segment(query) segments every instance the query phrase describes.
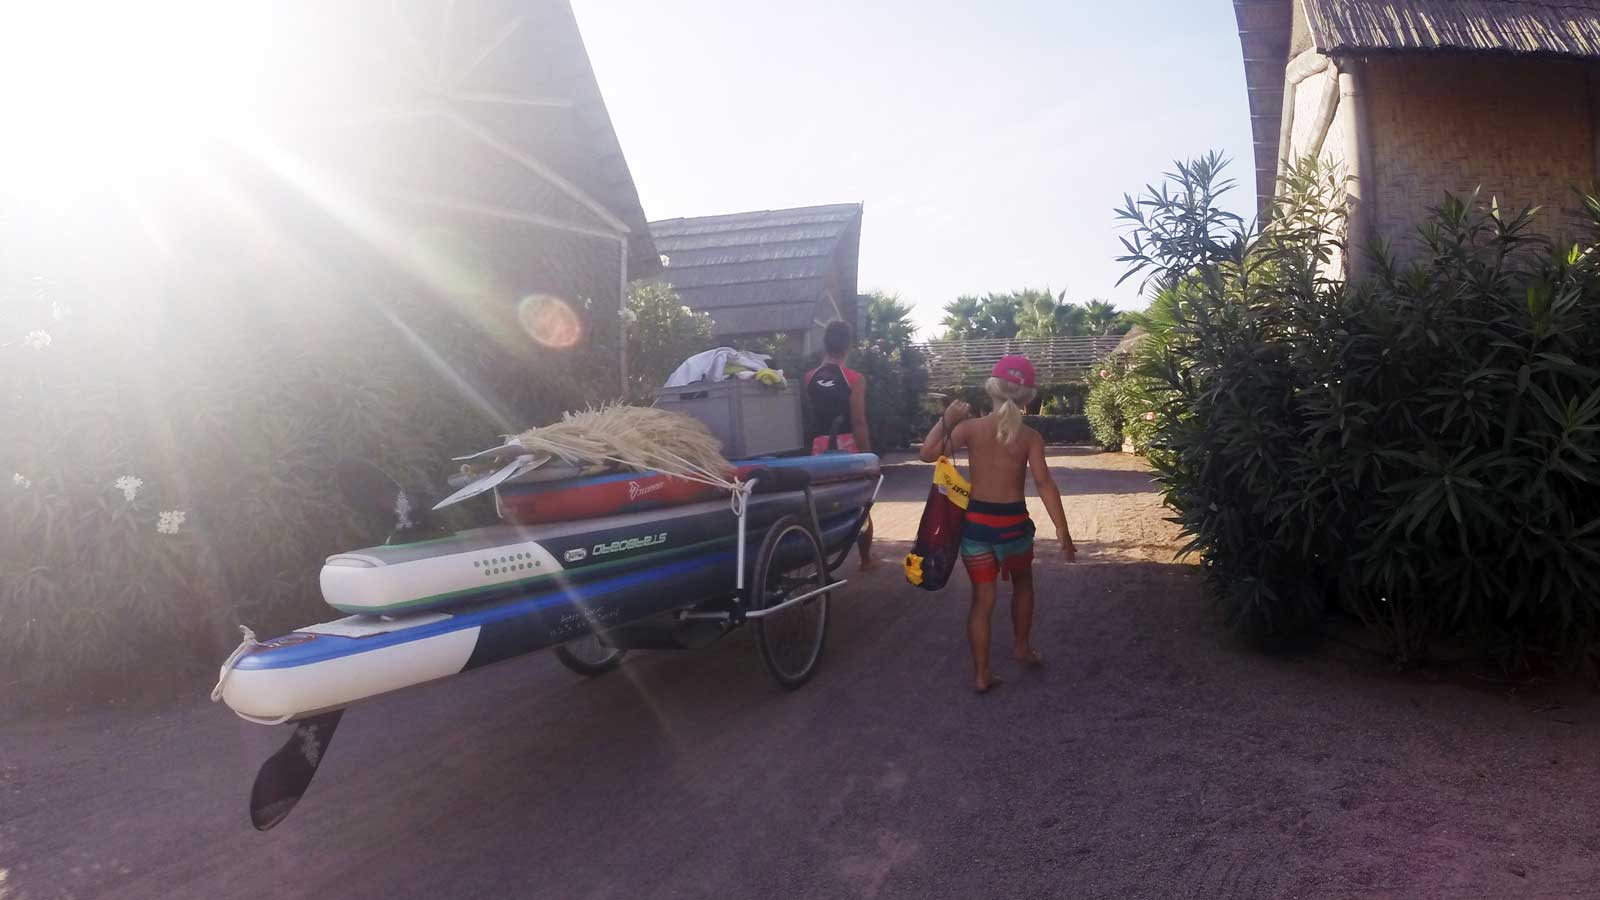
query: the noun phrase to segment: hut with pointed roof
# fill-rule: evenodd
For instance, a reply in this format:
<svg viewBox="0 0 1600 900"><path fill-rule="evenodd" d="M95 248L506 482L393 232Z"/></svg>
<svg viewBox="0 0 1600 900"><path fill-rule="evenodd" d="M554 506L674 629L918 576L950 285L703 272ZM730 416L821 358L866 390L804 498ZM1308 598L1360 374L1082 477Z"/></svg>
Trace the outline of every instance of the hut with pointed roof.
<svg viewBox="0 0 1600 900"><path fill-rule="evenodd" d="M660 263L628 165L607 111L569 0L527 0L512 4L481 0L351 0L307 7L301 15L280 17L290 31L279 42L296 48L297 68L316 75L297 76L295 150L319 170L318 180L337 185L364 210L349 222L402 267L414 270L437 292L492 310L527 297L551 297L610 328L625 301L627 282L657 274Z"/></svg>
<svg viewBox="0 0 1600 900"><path fill-rule="evenodd" d="M712 317L714 335L723 342L752 337L779 336L791 351L807 354L820 349L823 330L830 321L843 320L859 327L860 304L857 299L858 265L863 205L852 203L651 221L650 229L665 266L660 277L669 282L689 307Z"/></svg>
<svg viewBox="0 0 1600 900"><path fill-rule="evenodd" d="M1463 196L1476 189L1514 207L1542 205L1538 227L1551 236L1571 235L1579 206L1572 188L1593 184L1600 168L1600 0L1234 0L1248 85L1258 199L1265 210L1289 161L1317 156L1344 167L1349 180L1351 253L1346 270L1358 275L1373 239L1385 241L1402 257L1416 245L1416 227L1448 192Z"/></svg>

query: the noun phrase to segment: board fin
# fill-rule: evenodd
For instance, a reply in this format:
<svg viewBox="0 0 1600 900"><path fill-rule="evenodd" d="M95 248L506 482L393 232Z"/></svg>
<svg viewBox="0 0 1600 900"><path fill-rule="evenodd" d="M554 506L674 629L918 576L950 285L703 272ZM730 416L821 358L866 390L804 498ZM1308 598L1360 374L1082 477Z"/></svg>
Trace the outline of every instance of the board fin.
<svg viewBox="0 0 1600 900"><path fill-rule="evenodd" d="M283 821L304 794L325 755L344 710L340 709L299 721L286 743L262 764L252 788L250 802L250 813L253 826L260 831L267 831Z"/></svg>

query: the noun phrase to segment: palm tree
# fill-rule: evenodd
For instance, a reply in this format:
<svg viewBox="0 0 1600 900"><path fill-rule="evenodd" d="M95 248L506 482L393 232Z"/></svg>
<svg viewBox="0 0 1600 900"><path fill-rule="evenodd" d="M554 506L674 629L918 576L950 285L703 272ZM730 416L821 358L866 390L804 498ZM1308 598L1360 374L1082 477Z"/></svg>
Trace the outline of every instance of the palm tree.
<svg viewBox="0 0 1600 900"><path fill-rule="evenodd" d="M1086 312L1084 307L1075 303L1065 302L1059 307L1057 314L1057 336L1078 336L1084 334L1086 330Z"/></svg>
<svg viewBox="0 0 1600 900"><path fill-rule="evenodd" d="M1057 297L1051 295L1048 291L1030 290L1018 292L1018 327L1017 336L1025 338L1048 338L1058 334L1059 320L1061 304Z"/></svg>
<svg viewBox="0 0 1600 900"><path fill-rule="evenodd" d="M975 337L1008 339L1016 337L1018 332L1018 316L1020 305L1018 293L997 294L992 292L983 297Z"/></svg>
<svg viewBox="0 0 1600 900"><path fill-rule="evenodd" d="M1085 329L1088 334L1095 335L1106 335L1113 334L1121 315L1113 304L1103 299L1094 299L1085 304L1084 309Z"/></svg>
<svg viewBox="0 0 1600 900"><path fill-rule="evenodd" d="M980 336L976 333L979 317L984 303L980 298L970 295L964 295L945 305L944 310L946 314L940 325L944 328L944 339L949 340L969 339Z"/></svg>
<svg viewBox="0 0 1600 900"><path fill-rule="evenodd" d="M917 327L908 320L913 311L910 305L903 302L898 294L879 291L875 291L861 296L860 300L866 303L865 333L860 337L867 343L883 342L889 350L899 350L909 345Z"/></svg>

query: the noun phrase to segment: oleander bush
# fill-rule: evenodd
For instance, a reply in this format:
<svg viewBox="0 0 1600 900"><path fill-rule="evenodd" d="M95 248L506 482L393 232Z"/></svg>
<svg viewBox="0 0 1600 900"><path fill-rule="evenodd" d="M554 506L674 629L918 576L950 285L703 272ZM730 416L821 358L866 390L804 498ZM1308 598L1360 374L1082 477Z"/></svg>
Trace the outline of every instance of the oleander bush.
<svg viewBox="0 0 1600 900"><path fill-rule="evenodd" d="M1447 196L1418 230L1418 249L1404 261L1380 246L1369 277L1357 285L1332 277L1345 250L1341 180L1315 164L1294 170L1267 226L1256 230L1221 209L1217 198L1231 186L1213 155L1178 167L1167 186L1128 203L1119 213L1131 224L1125 260L1161 298L1139 371L1160 383L1153 457L1168 502L1203 565L1211 593L1231 622L1265 635L1304 628L1332 610L1346 612L1387 638L1397 659L1412 662L1444 647L1515 668L1541 661L1590 661L1600 643L1600 258L1600 199L1583 196L1586 230L1573 241L1551 242L1531 229L1540 211L1510 209L1482 196Z"/></svg>
<svg viewBox="0 0 1600 900"><path fill-rule="evenodd" d="M1085 412L1092 434L1093 443L1107 451L1119 451L1130 442L1135 453L1146 454L1158 429L1158 393L1161 387L1160 383L1142 373L1138 364L1140 350L1136 348L1132 353L1112 356L1098 364L1090 374L1091 382L1085 406Z"/></svg>
<svg viewBox="0 0 1600 900"><path fill-rule="evenodd" d="M1121 451L1124 441L1124 401L1125 361L1115 358L1106 360L1097 366L1091 376L1090 386L1085 402L1085 418L1090 429L1093 443L1106 451Z"/></svg>
<svg viewBox="0 0 1600 900"><path fill-rule="evenodd" d="M611 348L533 349L511 300L460 307L405 282L368 273L329 273L288 256L192 260L153 285L137 278L84 280L71 268L13 256L0 274L0 457L0 681L44 688L114 684L131 676L210 670L237 640L237 623L269 634L328 614L316 586L321 560L332 551L382 540L357 524L333 481L333 465L342 456L366 456L412 485L440 488L449 456L484 446L501 434L617 392L613 330ZM591 337L606 339L602 321Z"/></svg>

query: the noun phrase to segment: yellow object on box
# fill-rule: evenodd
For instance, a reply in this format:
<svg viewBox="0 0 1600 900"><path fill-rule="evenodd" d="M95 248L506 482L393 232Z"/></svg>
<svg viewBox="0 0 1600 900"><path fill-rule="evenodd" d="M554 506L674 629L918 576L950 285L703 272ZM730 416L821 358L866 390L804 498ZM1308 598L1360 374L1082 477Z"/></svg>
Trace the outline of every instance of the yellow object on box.
<svg viewBox="0 0 1600 900"><path fill-rule="evenodd" d="M963 477L949 458L941 456L936 463L933 481L935 486L957 506L963 510L967 509L971 490L971 483Z"/></svg>
<svg viewBox="0 0 1600 900"><path fill-rule="evenodd" d="M755 376L756 380L764 385L770 387L782 387L786 382L784 376L779 372L770 368L766 368L758 371Z"/></svg>

